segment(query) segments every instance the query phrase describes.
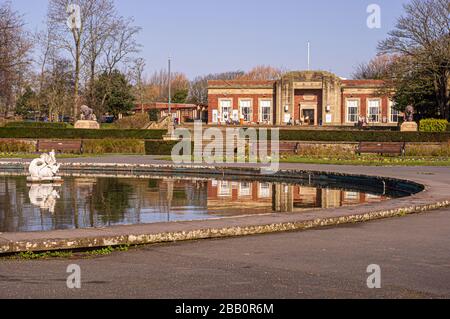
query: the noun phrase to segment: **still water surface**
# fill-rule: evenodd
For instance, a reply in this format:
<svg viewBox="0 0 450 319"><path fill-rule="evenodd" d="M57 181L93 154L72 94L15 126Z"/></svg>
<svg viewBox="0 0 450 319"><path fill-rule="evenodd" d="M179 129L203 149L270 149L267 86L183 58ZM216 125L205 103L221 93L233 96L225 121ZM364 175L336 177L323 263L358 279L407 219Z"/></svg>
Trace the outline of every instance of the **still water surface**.
<svg viewBox="0 0 450 319"><path fill-rule="evenodd" d="M133 178L99 177L65 177L63 185L29 185L24 176L1 176L0 181L0 232L18 232L41 231L81 228L106 227L111 226L208 219L277 212L282 213L297 213L322 208L332 208L372 202L379 202L390 198L385 196L336 188L317 187L313 185L303 185L250 181L238 181L210 179L181 179L165 177L141 179Z"/></svg>

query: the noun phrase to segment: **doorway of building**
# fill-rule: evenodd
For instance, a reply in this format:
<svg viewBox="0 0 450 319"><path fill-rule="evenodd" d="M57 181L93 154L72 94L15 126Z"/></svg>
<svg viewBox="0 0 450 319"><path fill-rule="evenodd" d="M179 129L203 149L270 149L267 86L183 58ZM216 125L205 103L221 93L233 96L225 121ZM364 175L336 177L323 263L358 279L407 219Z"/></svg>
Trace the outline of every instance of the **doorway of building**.
<svg viewBox="0 0 450 319"><path fill-rule="evenodd" d="M315 125L315 110L311 109L303 109L302 112L303 121L304 125L308 125L313 126Z"/></svg>

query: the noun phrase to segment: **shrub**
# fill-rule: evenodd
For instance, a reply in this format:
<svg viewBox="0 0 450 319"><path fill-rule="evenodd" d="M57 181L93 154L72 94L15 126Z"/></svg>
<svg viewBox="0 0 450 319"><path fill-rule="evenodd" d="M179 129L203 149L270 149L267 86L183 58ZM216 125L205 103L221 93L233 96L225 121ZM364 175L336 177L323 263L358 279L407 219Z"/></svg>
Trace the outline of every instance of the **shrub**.
<svg viewBox="0 0 450 319"><path fill-rule="evenodd" d="M420 121L420 131L423 132L445 132L447 129L449 124L447 120L433 119L424 119Z"/></svg>
<svg viewBox="0 0 450 319"><path fill-rule="evenodd" d="M32 153L36 151L36 146L31 142L22 141L6 140L0 140L0 153Z"/></svg>
<svg viewBox="0 0 450 319"><path fill-rule="evenodd" d="M171 155L173 147L176 145L180 142L176 141L162 141L152 140L149 140L145 141L145 154L148 155ZM194 150L193 145L192 147L192 153Z"/></svg>
<svg viewBox="0 0 450 319"><path fill-rule="evenodd" d="M144 114L140 113L132 116L122 118L114 123L114 127L118 129L142 129L150 122L148 114Z"/></svg>
<svg viewBox="0 0 450 319"><path fill-rule="evenodd" d="M71 124L66 123L62 123L58 122L59 123L47 122L10 122L5 125L5 127L10 128L25 128L46 129L59 129L72 128Z"/></svg>
<svg viewBox="0 0 450 319"><path fill-rule="evenodd" d="M159 120L160 115L160 111L156 109L151 109L148 114L149 114L149 120L153 122L158 122Z"/></svg>
<svg viewBox="0 0 450 319"><path fill-rule="evenodd" d="M450 155L450 145L448 144L442 144L440 145L407 145L406 150L406 155L409 156L426 156L445 157L449 157Z"/></svg>
<svg viewBox="0 0 450 319"><path fill-rule="evenodd" d="M354 155L355 151L355 146L352 144L333 144L335 145L327 144L302 144L299 149L299 151L297 155L302 156L339 156Z"/></svg>
<svg viewBox="0 0 450 319"><path fill-rule="evenodd" d="M83 147L84 153L89 154L144 154L144 141L140 140L128 139L105 139L101 140L85 140L83 143Z"/></svg>
<svg viewBox="0 0 450 319"><path fill-rule="evenodd" d="M161 139L168 132L165 130L118 130L114 129L108 130L95 130L73 129L47 129L19 128L13 127L15 128L0 128L0 138L19 138L42 139L108 139L106 138L115 139Z"/></svg>

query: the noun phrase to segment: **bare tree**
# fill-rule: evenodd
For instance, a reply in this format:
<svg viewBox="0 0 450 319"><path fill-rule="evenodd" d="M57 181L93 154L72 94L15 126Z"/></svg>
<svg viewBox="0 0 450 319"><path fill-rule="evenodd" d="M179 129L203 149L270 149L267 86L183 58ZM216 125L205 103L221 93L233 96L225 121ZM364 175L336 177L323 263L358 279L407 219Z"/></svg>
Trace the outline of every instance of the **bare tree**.
<svg viewBox="0 0 450 319"><path fill-rule="evenodd" d="M130 62L130 57L131 55L139 52L141 46L137 43L136 38L137 34L141 31L141 28L134 26L134 19L126 19L122 17L118 17L113 22L110 30L111 34L106 40L103 50L104 53L103 68L107 74L111 74L122 63Z"/></svg>
<svg viewBox="0 0 450 319"><path fill-rule="evenodd" d="M356 70L352 77L355 79L372 79L381 80L386 79L389 75L390 69L396 58L395 56L381 55L376 57L367 63L363 63L357 66Z"/></svg>
<svg viewBox="0 0 450 319"><path fill-rule="evenodd" d="M32 48L32 43L30 40L29 33L25 30L22 16L13 10L10 3L8 2L0 5L0 107L1 112L6 115L12 108L15 102L15 98L20 92L21 88L21 84L24 80L24 74L31 62L29 54Z"/></svg>
<svg viewBox="0 0 450 319"><path fill-rule="evenodd" d="M82 65L82 57L88 45L88 38L85 27L88 18L95 8L96 0L82 0L76 1L80 8L80 23L79 28L73 27L71 30L67 24L69 16L67 12L69 6L72 2L69 0L49 0L48 17L48 23L50 28L54 31L55 37L55 46L68 52L71 56L74 62L75 68L74 70L75 74L73 110L73 116L75 120L78 112L80 81L80 76Z"/></svg>
<svg viewBox="0 0 450 319"><path fill-rule="evenodd" d="M130 71L130 78L134 88L134 94L136 99L139 103L141 107L141 112L144 113L145 93L145 85L143 77L143 75L145 68L145 64L146 66L144 59L140 58L136 58L134 62L132 67Z"/></svg>
<svg viewBox="0 0 450 319"><path fill-rule="evenodd" d="M59 116L67 114L71 110L66 106L70 105L70 102L73 98L74 74L71 61L54 55L49 60L49 65L45 72L45 78L41 94L42 95L41 100L44 106L43 108L50 121L59 121Z"/></svg>
<svg viewBox="0 0 450 319"><path fill-rule="evenodd" d="M450 119L449 96L450 56L450 5L449 0L413 0L409 3L404 5L406 14L398 19L396 29L390 32L388 38L379 44L379 49L382 54L398 54L407 57L416 68L420 68L426 71L433 80L434 84L436 100L442 116Z"/></svg>
<svg viewBox="0 0 450 319"><path fill-rule="evenodd" d="M88 38L87 43L87 48L83 58L86 62L88 78L89 93L87 99L89 105L93 105L95 100L94 83L99 67L100 60L107 41L113 36L115 19L116 14L114 4L112 0L97 0L97 4L94 6L86 19L86 30Z"/></svg>
<svg viewBox="0 0 450 319"><path fill-rule="evenodd" d="M51 28L47 27L47 29L36 34L36 45L39 51L36 58L35 63L38 65L39 73L36 77L37 77L37 88L38 92L36 105L37 109L36 111L40 114L43 107L44 100L43 95L44 85L47 78L46 76L47 68L57 54L57 50L55 50L54 45L54 34Z"/></svg>
<svg viewBox="0 0 450 319"><path fill-rule="evenodd" d="M208 80L222 80L229 81L237 79L243 77L246 73L242 71L233 71L231 72L227 72L215 74L211 74L204 76L200 76L196 78L190 83L190 87L188 101L195 104L204 106L208 105Z"/></svg>
<svg viewBox="0 0 450 319"><path fill-rule="evenodd" d="M133 19L126 19L122 17L116 17L111 25L110 33L105 42L103 48L103 56L102 71L107 75L106 79L112 79L111 75L116 71L121 64L130 62L132 54L138 53L140 50L140 46L136 40L136 35L140 32L141 28L133 25ZM100 104L96 107L101 110L105 109L105 104L110 90L107 89L101 100L95 103Z"/></svg>
<svg viewBox="0 0 450 319"><path fill-rule="evenodd" d="M159 71L154 73L149 79L146 85L147 89L146 89L148 98L152 101L157 102L168 102L169 75L167 69L163 69ZM188 91L190 83L186 75L182 73L178 72L171 73L171 95L173 99L174 95L181 91Z"/></svg>
<svg viewBox="0 0 450 319"><path fill-rule="evenodd" d="M276 80L280 78L285 72L281 69L270 66L262 65L260 65L255 67L248 72L246 73L242 76L237 79L241 80Z"/></svg>
<svg viewBox="0 0 450 319"><path fill-rule="evenodd" d="M88 89L87 99L91 104L100 103L99 109L103 107L104 101L94 101L94 82L98 73L105 73L110 74L123 63L130 62L129 57L140 50L135 38L140 28L133 26L133 20L117 16L113 0L79 0L75 3L80 7L80 25L76 28L69 29L67 23L68 16L67 9L72 0L49 0L49 9L48 14L49 26L55 33L55 46L68 52L74 62L75 83L74 90L73 115L77 117L82 76L86 75Z"/></svg>

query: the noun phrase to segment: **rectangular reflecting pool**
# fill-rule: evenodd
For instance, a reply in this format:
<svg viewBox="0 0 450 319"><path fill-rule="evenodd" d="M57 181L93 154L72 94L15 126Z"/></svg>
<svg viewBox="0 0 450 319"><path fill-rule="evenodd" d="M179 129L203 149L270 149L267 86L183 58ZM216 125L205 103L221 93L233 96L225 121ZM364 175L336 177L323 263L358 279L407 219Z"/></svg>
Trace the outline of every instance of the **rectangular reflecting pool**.
<svg viewBox="0 0 450 319"><path fill-rule="evenodd" d="M98 227L196 220L274 213L299 213L322 208L332 208L388 200L388 196L351 190L339 187L329 188L308 183L298 184L244 180L160 177L150 178L84 177L64 177L64 183L60 185L44 184L28 184L25 176L0 176L0 232L26 232Z"/></svg>

